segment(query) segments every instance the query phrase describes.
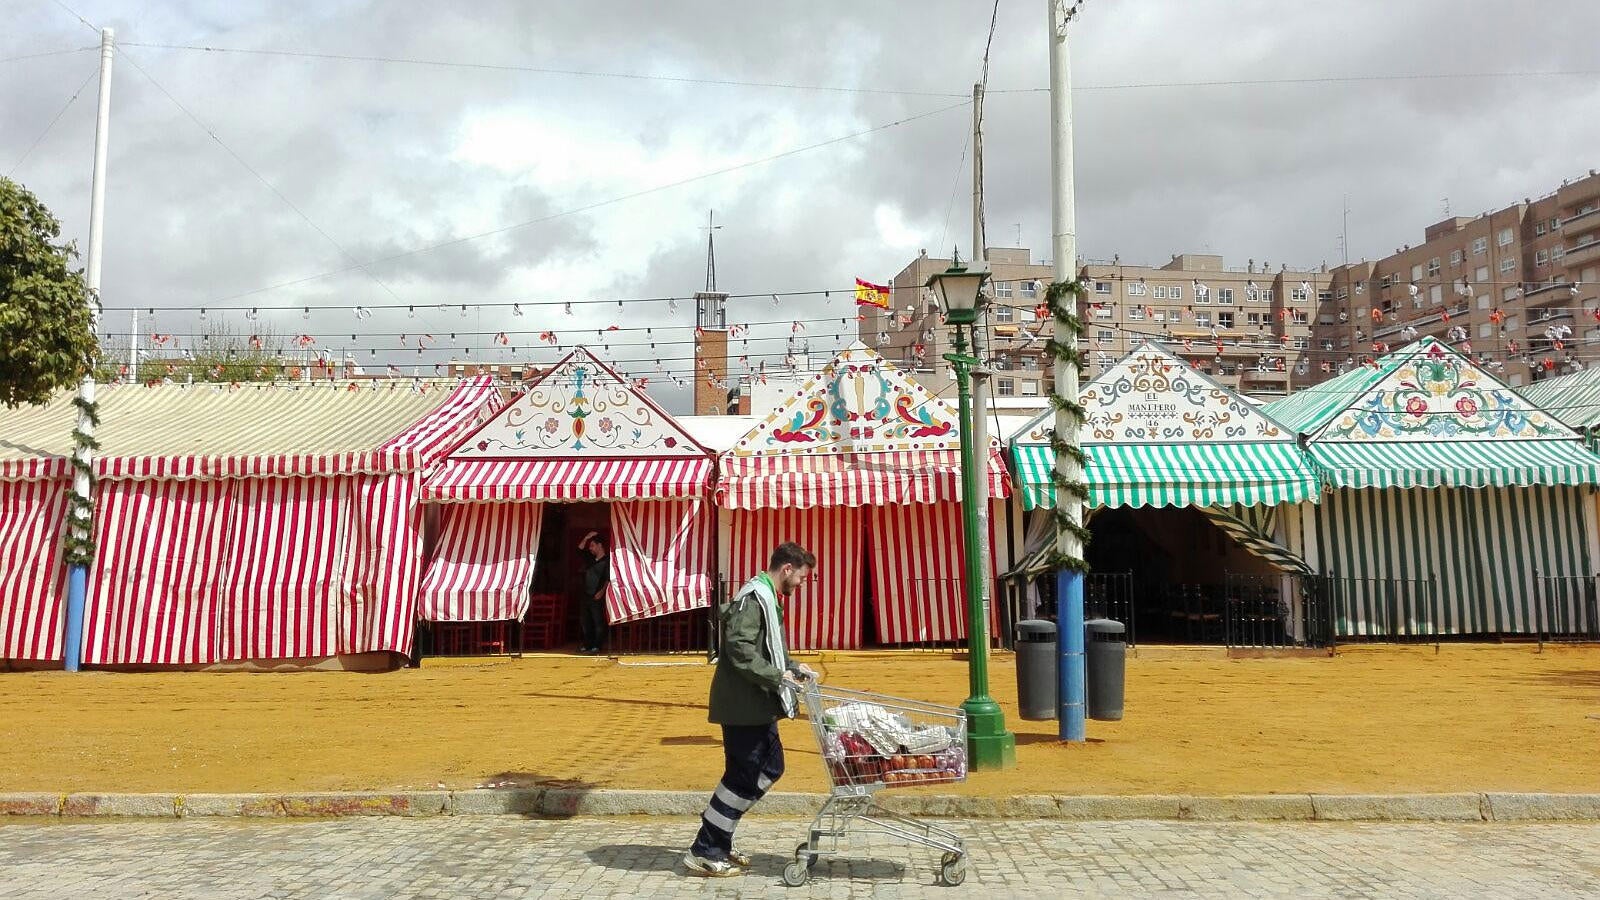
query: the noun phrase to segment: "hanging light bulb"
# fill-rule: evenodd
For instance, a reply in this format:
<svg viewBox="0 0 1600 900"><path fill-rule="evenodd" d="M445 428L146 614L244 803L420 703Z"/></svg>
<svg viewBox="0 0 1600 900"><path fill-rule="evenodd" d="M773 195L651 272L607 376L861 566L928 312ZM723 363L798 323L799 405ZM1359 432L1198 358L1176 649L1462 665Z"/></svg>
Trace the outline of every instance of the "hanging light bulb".
<svg viewBox="0 0 1600 900"><path fill-rule="evenodd" d="M310 311L308 306L303 307L302 318L304 320L309 320L309 315Z"/></svg>
<svg viewBox="0 0 1600 900"><path fill-rule="evenodd" d="M408 318L414 319L416 316L415 306L408 306Z"/></svg>
<svg viewBox="0 0 1600 900"><path fill-rule="evenodd" d="M523 311L519 303L514 303L512 311L513 316L520 317L524 315Z"/></svg>
<svg viewBox="0 0 1600 900"><path fill-rule="evenodd" d="M206 321L208 317L206 308L203 307L199 309L199 319L202 321Z"/></svg>
<svg viewBox="0 0 1600 900"><path fill-rule="evenodd" d="M573 306L571 302L566 302L563 306L564 315L569 316L575 315L574 314Z"/></svg>

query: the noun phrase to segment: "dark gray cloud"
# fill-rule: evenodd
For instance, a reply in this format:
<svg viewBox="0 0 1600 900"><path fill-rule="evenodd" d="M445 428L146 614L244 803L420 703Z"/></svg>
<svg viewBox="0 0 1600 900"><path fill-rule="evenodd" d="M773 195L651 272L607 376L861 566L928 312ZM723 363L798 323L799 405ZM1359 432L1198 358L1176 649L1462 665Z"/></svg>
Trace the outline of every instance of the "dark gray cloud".
<svg viewBox="0 0 1600 900"><path fill-rule="evenodd" d="M666 296L694 291L703 281L704 210L719 210L719 286L736 293L803 291L893 275L918 249L969 243L965 107L824 148L590 209L601 202L938 109L953 99L893 93L834 92L127 47L117 69L105 264L107 302L198 307L224 299L291 309L259 318L283 333L354 330L368 361L426 365L467 349L461 317L437 304L475 300ZM1343 76L1589 70L1600 12L1590 0L1545 0L1535 6L1442 0L1293 5L1265 0L1089 0L1073 32L1080 255L1158 263L1185 249L1305 265L1338 260L1343 198L1349 196L1351 257L1383 256L1444 215L1502 207L1600 163L1600 78L1581 77L1459 78L1260 85L1241 82ZM988 4L942 0L922 4L561 3L135 3L130 0L77 0L81 13L132 43L173 43L912 92L967 94L976 78L988 21ZM990 244L1025 243L1043 257L1049 233L1048 108L1046 81L1045 3L1003 1L993 50L985 133ZM0 166L9 168L95 64L93 52L0 64ZM94 98L91 86L16 174L59 213L71 238L85 235ZM689 323L689 309L602 307L472 310L472 330L555 329L563 343L602 339L609 324L659 328ZM854 329L844 297L734 300L733 320L775 323L751 328L754 350L781 350L788 318L844 317L809 329L816 347ZM7 3L0 57L92 43L96 37L51 3ZM661 332L608 339L644 375L667 350ZM394 304L419 305L357 322L345 311L299 316L300 303ZM400 355L400 331L437 333L439 347ZM196 327L194 314L163 314L156 324L169 332ZM204 124L200 128L130 63L138 63ZM249 165L317 225L315 229L245 167ZM423 252L410 251L493 230L499 234ZM1204 81L1221 85L1142 88L1113 86Z"/></svg>

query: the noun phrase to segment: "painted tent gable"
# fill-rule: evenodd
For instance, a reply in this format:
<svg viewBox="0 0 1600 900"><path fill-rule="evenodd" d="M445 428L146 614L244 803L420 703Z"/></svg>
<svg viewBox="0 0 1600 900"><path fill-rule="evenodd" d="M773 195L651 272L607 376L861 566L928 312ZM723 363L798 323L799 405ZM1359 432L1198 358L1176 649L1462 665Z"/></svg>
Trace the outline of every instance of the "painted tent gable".
<svg viewBox="0 0 1600 900"><path fill-rule="evenodd" d="M1434 339L1428 338L1400 352L1405 354L1386 376L1336 415L1312 439L1317 442L1369 442L1575 438L1577 434L1459 353Z"/></svg>
<svg viewBox="0 0 1600 900"><path fill-rule="evenodd" d="M844 350L738 442L730 453L736 457L926 450L959 450L960 440L957 413L950 405L904 374L878 354L859 342Z"/></svg>
<svg viewBox="0 0 1600 900"><path fill-rule="evenodd" d="M579 347L568 355L450 454L452 459L525 459L549 457L673 457L700 456L708 453L661 408L586 350Z"/></svg>
<svg viewBox="0 0 1600 900"><path fill-rule="evenodd" d="M1080 400L1086 411L1081 444L1221 442L1237 441L1294 443L1295 435L1251 403L1155 345L1147 342L1081 389ZM1055 416L1053 409L1032 421L1015 438L1020 444L1048 443Z"/></svg>

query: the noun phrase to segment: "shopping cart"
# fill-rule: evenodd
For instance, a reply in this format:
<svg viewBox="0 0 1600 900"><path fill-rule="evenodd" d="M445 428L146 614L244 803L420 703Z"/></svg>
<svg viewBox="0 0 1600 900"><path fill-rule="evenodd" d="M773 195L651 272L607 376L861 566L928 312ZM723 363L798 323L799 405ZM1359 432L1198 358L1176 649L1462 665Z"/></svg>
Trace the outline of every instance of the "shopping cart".
<svg viewBox="0 0 1600 900"><path fill-rule="evenodd" d="M802 886L819 859L837 854L846 833L880 834L943 852L938 874L945 885L959 885L965 879L967 858L962 839L952 831L889 811L875 801L875 794L883 789L965 781L967 772L966 721L962 709L822 685L814 680L806 683L801 691L831 785L830 794L811 826L808 840L797 847L794 860L782 872L785 885Z"/></svg>

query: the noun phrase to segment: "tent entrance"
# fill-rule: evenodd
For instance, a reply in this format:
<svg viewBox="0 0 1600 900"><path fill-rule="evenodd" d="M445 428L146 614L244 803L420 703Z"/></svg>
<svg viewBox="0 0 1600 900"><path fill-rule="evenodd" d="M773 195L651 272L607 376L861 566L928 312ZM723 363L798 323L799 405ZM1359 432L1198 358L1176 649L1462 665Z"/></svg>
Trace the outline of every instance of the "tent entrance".
<svg viewBox="0 0 1600 900"><path fill-rule="evenodd" d="M1281 643L1292 624L1288 600L1292 581L1270 563L1245 548L1194 507L1121 507L1099 510L1088 525L1093 535L1085 553L1094 573L1128 573L1130 599L1126 604L1115 603L1110 591L1103 605L1086 592L1086 614L1126 615L1126 623L1140 644L1230 645L1243 642ZM1283 632L1280 640L1271 640L1272 628Z"/></svg>

